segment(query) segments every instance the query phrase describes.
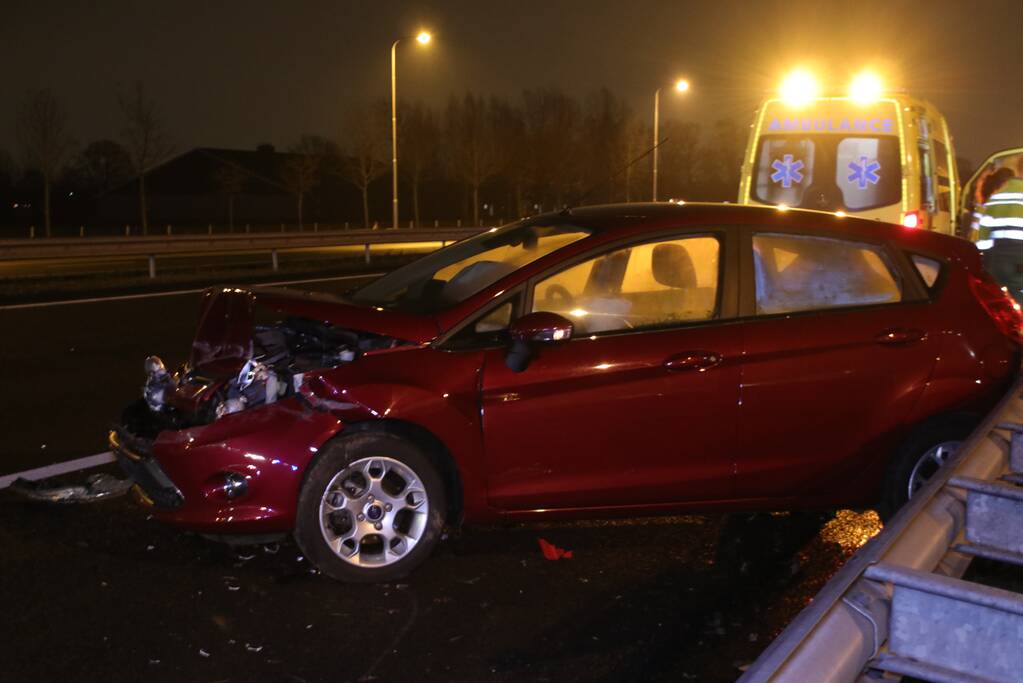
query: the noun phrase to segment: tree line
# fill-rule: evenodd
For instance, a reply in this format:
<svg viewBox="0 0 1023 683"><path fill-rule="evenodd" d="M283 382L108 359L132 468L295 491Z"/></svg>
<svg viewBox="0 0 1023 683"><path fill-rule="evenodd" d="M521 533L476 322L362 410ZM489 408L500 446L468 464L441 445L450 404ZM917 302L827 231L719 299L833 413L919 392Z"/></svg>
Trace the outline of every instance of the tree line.
<svg viewBox="0 0 1023 683"><path fill-rule="evenodd" d="M658 141L653 141L648 112L637 112L606 87L577 98L557 88L535 88L513 98L466 93L451 96L444 106L434 107L422 102L398 102L398 157L403 199L402 220L422 224L422 192L445 189L447 215L479 226L482 212L511 218L578 204L645 201L651 199L651 148L659 146L659 197L731 202L737 191L745 131L732 120L722 119L709 126L662 117ZM68 112L55 95L44 89L27 94L16 116L21 166L0 151L0 189L18 187L35 191L45 235L51 234L51 196L56 185L97 197L132 180L136 183L140 226L145 233L149 225L147 172L178 150L161 108L140 82L116 88L120 124L117 136L79 146L72 135ZM390 184L390 102L384 99L351 105L342 115L335 135L304 134L286 149L271 182L294 197L297 222L303 224L307 199L315 192L331 192L339 182L351 185L361 196L361 220L366 227L389 216L370 191L380 183ZM251 170L226 162L208 182L228 199L232 223L235 199L243 195Z"/></svg>

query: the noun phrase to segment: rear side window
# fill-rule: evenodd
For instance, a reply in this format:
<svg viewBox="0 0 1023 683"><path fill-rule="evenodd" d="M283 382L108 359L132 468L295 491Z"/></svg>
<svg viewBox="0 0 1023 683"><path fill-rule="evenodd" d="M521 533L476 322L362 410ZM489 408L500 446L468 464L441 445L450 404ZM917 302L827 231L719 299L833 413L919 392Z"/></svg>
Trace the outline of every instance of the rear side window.
<svg viewBox="0 0 1023 683"><path fill-rule="evenodd" d="M941 262L936 260L919 255L913 254L911 259L916 269L920 275L928 289L933 288L939 277L941 272Z"/></svg>
<svg viewBox="0 0 1023 683"><path fill-rule="evenodd" d="M902 286L882 248L870 244L831 238L797 235L761 233L753 236L757 315L766 315L890 303L902 301Z"/></svg>

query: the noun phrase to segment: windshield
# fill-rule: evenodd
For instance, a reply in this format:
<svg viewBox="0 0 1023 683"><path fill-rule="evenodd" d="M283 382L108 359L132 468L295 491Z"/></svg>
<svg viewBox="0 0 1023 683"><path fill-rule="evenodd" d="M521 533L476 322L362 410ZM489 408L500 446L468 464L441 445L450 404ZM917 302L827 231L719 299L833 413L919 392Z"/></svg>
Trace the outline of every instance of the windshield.
<svg viewBox="0 0 1023 683"><path fill-rule="evenodd" d="M388 274L356 292L350 299L357 303L416 313L432 313L460 303L523 266L589 235L590 230L572 225L539 225L518 223L484 233L444 248Z"/></svg>
<svg viewBox="0 0 1023 683"><path fill-rule="evenodd" d="M791 207L825 210L862 211L898 203L901 199L901 181L898 140L895 136L847 136L823 134L819 135L766 135L762 137L756 163L754 194L758 201L770 204L784 204Z"/></svg>

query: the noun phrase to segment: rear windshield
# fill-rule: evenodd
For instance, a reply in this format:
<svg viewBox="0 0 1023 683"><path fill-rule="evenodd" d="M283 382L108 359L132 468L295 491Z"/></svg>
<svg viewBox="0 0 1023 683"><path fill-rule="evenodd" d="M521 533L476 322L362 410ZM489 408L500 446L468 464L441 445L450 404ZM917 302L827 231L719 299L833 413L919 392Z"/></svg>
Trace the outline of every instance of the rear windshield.
<svg viewBox="0 0 1023 683"><path fill-rule="evenodd" d="M572 225L543 225L518 223L489 231L437 251L386 275L354 293L349 299L356 303L415 313L433 313L460 303L523 266L589 235L588 229Z"/></svg>
<svg viewBox="0 0 1023 683"><path fill-rule="evenodd" d="M862 136L784 134L762 136L756 160L754 194L758 201L769 204L782 204L792 207L826 210L862 211L897 204L901 199L901 180L898 139L892 136Z"/></svg>

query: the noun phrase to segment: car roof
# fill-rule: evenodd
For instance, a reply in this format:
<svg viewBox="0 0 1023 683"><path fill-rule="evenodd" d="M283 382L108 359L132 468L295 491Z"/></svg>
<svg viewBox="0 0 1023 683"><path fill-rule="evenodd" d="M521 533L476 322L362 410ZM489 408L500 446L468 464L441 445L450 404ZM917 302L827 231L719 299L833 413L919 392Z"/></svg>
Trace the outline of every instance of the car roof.
<svg viewBox="0 0 1023 683"><path fill-rule="evenodd" d="M604 238L623 237L675 227L702 224L710 226L735 226L742 229L784 228L829 233L848 238L857 237L873 241L893 241L909 248L963 257L967 251L975 250L971 243L959 238L930 231L831 212L783 207L701 202L647 202L574 207L533 217L530 221L538 224L567 223L586 228Z"/></svg>

